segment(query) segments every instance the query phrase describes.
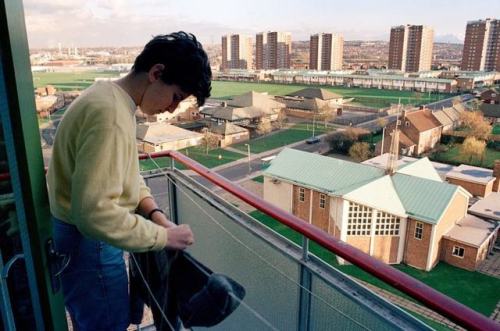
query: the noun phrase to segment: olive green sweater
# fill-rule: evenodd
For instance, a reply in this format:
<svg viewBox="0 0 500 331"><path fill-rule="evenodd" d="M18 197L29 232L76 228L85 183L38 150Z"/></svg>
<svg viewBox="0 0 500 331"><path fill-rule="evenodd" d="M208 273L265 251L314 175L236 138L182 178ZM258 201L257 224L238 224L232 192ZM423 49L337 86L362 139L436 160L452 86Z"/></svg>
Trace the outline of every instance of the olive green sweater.
<svg viewBox="0 0 500 331"><path fill-rule="evenodd" d="M57 218L76 226L82 234L91 238L104 241L114 246L131 251L139 251L156 250L164 248L167 242L167 230L147 220L134 212L140 201L151 194L139 172L139 166L136 142L136 127L134 114L136 107L131 97L114 82L96 82L71 104L57 130L47 178L50 206L52 214Z"/></svg>

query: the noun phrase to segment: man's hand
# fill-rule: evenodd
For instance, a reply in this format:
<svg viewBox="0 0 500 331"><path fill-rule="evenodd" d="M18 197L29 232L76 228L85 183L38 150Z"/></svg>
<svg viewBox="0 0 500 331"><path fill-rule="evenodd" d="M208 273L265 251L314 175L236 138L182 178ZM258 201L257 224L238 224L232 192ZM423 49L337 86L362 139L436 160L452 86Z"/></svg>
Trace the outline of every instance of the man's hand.
<svg viewBox="0 0 500 331"><path fill-rule="evenodd" d="M168 228L167 233L168 239L167 243L166 248L171 249L183 250L194 243L194 237L189 225L183 224L174 227Z"/></svg>

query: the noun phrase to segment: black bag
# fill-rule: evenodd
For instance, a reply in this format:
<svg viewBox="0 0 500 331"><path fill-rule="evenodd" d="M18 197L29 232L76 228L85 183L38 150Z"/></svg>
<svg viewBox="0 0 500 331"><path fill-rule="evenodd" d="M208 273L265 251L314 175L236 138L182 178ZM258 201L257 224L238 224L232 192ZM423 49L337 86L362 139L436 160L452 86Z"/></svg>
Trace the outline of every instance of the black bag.
<svg viewBox="0 0 500 331"><path fill-rule="evenodd" d="M185 252L163 251L140 253L132 253L130 261L130 275L132 318L132 323L136 323L142 319L142 302L146 303L152 309L155 325L158 331L171 329L163 319L166 315L170 323L175 329L179 328L177 317L181 320L184 327L209 327L218 324L231 314L239 305L245 294L244 288L234 280L224 275L215 273ZM137 267L140 268L156 300L162 306L162 311L159 311L138 273ZM138 265L133 262L134 258Z"/></svg>

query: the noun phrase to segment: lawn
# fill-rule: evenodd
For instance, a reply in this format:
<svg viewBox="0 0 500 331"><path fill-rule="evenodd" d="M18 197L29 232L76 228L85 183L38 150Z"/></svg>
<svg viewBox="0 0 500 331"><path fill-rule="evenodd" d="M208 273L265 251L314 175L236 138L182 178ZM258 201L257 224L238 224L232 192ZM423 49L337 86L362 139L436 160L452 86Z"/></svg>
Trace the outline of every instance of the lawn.
<svg viewBox="0 0 500 331"><path fill-rule="evenodd" d="M490 148L486 148L485 153L483 160L474 158L469 162L469 160L462 160L459 155L459 145L455 145L444 152L435 153L431 155L431 159L434 161L453 164L467 164L482 167L493 168L495 159L500 159L500 151L495 150Z"/></svg>
<svg viewBox="0 0 500 331"><path fill-rule="evenodd" d="M207 155L205 149L200 146L196 146L183 149L179 151L192 159L208 168L212 168L224 164L241 159L246 156L245 155L225 150L220 148L209 150ZM140 160L140 170L145 171L171 166L170 158L158 158L153 161L151 160ZM185 169L187 168L180 163L176 161L176 168L181 169Z"/></svg>
<svg viewBox="0 0 500 331"><path fill-rule="evenodd" d="M500 135L500 124L496 124L496 126L495 124L492 130L492 134L496 135Z"/></svg>
<svg viewBox="0 0 500 331"><path fill-rule="evenodd" d="M262 137L255 138L246 143L250 145L250 153L260 153L277 148L306 139L312 136L312 124L303 123L299 123L290 128L281 130ZM325 127L323 123L316 123L314 135L319 135L324 133L328 130L333 130L329 127ZM247 147L244 142L231 146L246 153L247 151Z"/></svg>
<svg viewBox="0 0 500 331"><path fill-rule="evenodd" d="M355 98L354 102L367 106L381 108L390 106L391 103L398 103L399 99L404 104L415 104L419 105L440 100L452 96L449 94L436 94L420 93L409 91L403 91L383 89L353 88L343 87L300 85L275 84L269 83L251 83L219 81L212 81L212 98L227 99L250 91L263 92L267 92L271 95L285 95L304 88L320 87L341 95L345 98Z"/></svg>
<svg viewBox="0 0 500 331"><path fill-rule="evenodd" d="M441 262L430 272L422 271L402 264L395 267L399 270L421 281L439 291L451 297L465 305L489 317L500 299L500 295L498 291L500 287L500 279L492 277L476 272L467 271ZM345 273L401 296L409 298L397 290L357 267L353 265L339 265L336 260L335 255L314 242L310 244L310 251L317 256L329 264ZM298 233L277 221L271 217L259 211L254 211L249 215L300 246L302 242L302 236Z"/></svg>
<svg viewBox="0 0 500 331"><path fill-rule="evenodd" d="M261 176L259 176L252 178L252 180L259 183L263 183L264 182L264 178L261 174Z"/></svg>
<svg viewBox="0 0 500 331"><path fill-rule="evenodd" d="M65 72L61 73L57 72L33 72L33 82L35 88L48 85L52 85L56 87L56 89L65 91L74 90L82 90L94 83L94 79L98 77L117 77L120 75L116 72L107 72L86 71L82 72Z"/></svg>

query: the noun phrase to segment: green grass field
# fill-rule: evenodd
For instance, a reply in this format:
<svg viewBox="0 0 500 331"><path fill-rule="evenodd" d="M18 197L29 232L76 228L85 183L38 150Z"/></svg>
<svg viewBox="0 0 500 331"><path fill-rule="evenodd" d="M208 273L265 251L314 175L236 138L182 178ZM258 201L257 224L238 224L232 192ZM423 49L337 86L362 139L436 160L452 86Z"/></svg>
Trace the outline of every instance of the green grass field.
<svg viewBox="0 0 500 331"><path fill-rule="evenodd" d="M374 107L386 107L393 103L398 103L399 99L404 104L421 104L439 100L451 96L447 94L435 94L419 93L408 91L340 87L324 86L327 90L340 94L346 98L355 98L354 102L363 105ZM62 73L52 72L37 72L33 73L33 78L34 86L37 87L48 85L53 85L60 90L81 90L91 85L96 77L116 77L119 75L115 72L100 72L91 71L87 72ZM287 85L267 83L252 83L212 81L212 98L227 99L250 91L263 92L267 92L271 95L285 95L303 88L312 86L306 85Z"/></svg>
<svg viewBox="0 0 500 331"><path fill-rule="evenodd" d="M461 159L459 153L459 145L455 145L448 150L444 152L435 153L431 155L431 159L439 162L456 164L461 163L476 166L482 167L493 168L494 162L495 160L500 159L500 151L495 150L490 148L486 148L485 153L483 160L474 158L470 161Z"/></svg>
<svg viewBox="0 0 500 331"><path fill-rule="evenodd" d="M94 79L98 77L118 77L118 73L114 72L101 72L90 71L86 72L63 73L55 72L33 72L33 82L35 88L48 85L52 85L56 87L56 89L65 91L74 90L82 90L94 83Z"/></svg>
<svg viewBox="0 0 500 331"><path fill-rule="evenodd" d="M299 123L288 129L281 130L271 134L253 139L248 142L234 145L232 147L246 153L248 147L244 144L250 144L250 153L260 153L277 148L312 137L312 124L303 123ZM319 122L315 124L315 130L314 135L316 136L324 133L329 130L334 130L328 126L325 128L324 124Z"/></svg>
<svg viewBox="0 0 500 331"><path fill-rule="evenodd" d="M367 106L376 107L388 107L392 103L398 103L399 99L404 104L414 104L418 105L435 101L450 97L450 94L436 94L420 93L409 91L388 90L378 89L356 88L320 86L330 91L341 95L345 98L355 98L354 102ZM308 85L290 85L265 83L229 82L223 81L212 81L212 98L227 99L250 91L263 92L267 92L271 95L285 95L304 88L317 87Z"/></svg>
<svg viewBox="0 0 500 331"><path fill-rule="evenodd" d="M453 298L459 302L489 317L500 299L500 294L497 289L500 287L500 279L492 277L476 272L472 272L440 262L432 271L428 272L422 271L402 264L394 266L399 270L417 279L439 291ZM317 256L329 264L345 273L401 296L413 300L392 287L353 265L339 265L334 254L313 242L310 245L310 251ZM282 235L298 245L302 244L302 235L277 221L271 217L259 211L252 211L250 215L276 232Z"/></svg>
<svg viewBox="0 0 500 331"><path fill-rule="evenodd" d="M179 151L192 159L208 168L212 168L224 164L243 158L246 155L225 150L220 148L209 150L207 155L205 149L200 146L196 146L183 149ZM151 160L140 160L140 171L147 171L170 166L171 164L170 158L158 158L153 161ZM176 168L181 169L187 169L181 164L176 162Z"/></svg>

